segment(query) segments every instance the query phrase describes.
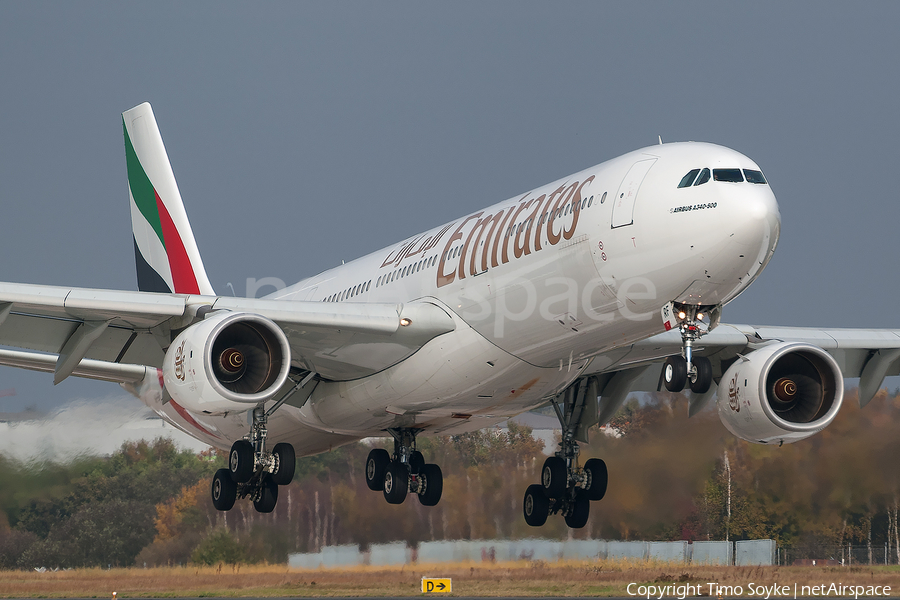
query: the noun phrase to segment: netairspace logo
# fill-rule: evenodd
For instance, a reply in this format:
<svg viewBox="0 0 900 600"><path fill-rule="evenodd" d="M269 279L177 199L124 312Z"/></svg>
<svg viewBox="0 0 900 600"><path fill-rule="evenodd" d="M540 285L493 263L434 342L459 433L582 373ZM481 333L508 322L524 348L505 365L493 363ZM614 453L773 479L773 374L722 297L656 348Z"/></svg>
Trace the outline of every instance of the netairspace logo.
<svg viewBox="0 0 900 600"><path fill-rule="evenodd" d="M765 599L776 598L822 597L886 597L891 595L891 586L863 585L846 585L839 582L815 585L783 584L764 584L748 583L746 587L739 585L723 585L713 582L704 584L650 585L631 583L626 588L628 595L648 599L676 598L683 600L688 597L707 596L715 598L732 597L752 597Z"/></svg>
<svg viewBox="0 0 900 600"><path fill-rule="evenodd" d="M209 447L159 419L153 412L130 395L96 400L75 400L51 413L42 419L18 422L0 423L0 455L25 463L67 463L81 456L94 455L109 455L119 450L123 443L144 440L151 441L160 437L172 439L178 446L199 452Z"/></svg>

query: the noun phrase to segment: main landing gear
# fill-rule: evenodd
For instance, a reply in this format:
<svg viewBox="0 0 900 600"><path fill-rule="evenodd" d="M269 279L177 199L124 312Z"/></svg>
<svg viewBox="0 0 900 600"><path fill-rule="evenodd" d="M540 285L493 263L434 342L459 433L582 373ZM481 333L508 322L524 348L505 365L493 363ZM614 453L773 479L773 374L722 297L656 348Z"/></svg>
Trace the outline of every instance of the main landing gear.
<svg viewBox="0 0 900 600"><path fill-rule="evenodd" d="M524 515L527 524L536 527L542 526L550 514L562 513L569 528L583 528L590 514L590 502L601 500L605 495L608 484L608 472L604 460L594 458L587 460L583 466L579 465L579 450L578 440L587 441L586 427L589 402L597 403L597 388L584 380L579 380L560 395L563 407L559 406L557 398L551 402L562 427L562 437L559 451L545 461L541 471L541 483L530 485L526 491L523 504Z"/></svg>
<svg viewBox="0 0 900 600"><path fill-rule="evenodd" d="M391 504L402 504L408 493L416 494L421 504L434 507L439 501L442 494L443 479L440 467L435 464L426 464L423 456L416 448L415 440L418 430L409 428L388 429L388 431L394 438L394 452L392 457L385 449L372 449L367 458L365 472L367 486L374 491L382 491L386 501Z"/></svg>
<svg viewBox="0 0 900 600"><path fill-rule="evenodd" d="M289 484L293 478L295 467L295 453L293 447L286 443L276 444L271 452L266 451L267 423L268 415L262 407L256 407L252 412L253 421L248 439L242 439L235 442L230 451L228 468L219 469L215 474L212 483L211 493L215 508L222 511L230 510L238 497L249 497L253 501L254 507L259 513L268 513L274 510L278 497L278 487Z"/></svg>
<svg viewBox="0 0 900 600"><path fill-rule="evenodd" d="M667 390L671 392L681 392L688 384L691 391L697 394L703 394L709 391L713 380L711 363L709 359L703 356L694 356L693 351L693 343L712 328L715 316L710 315L711 319L710 326L704 329L702 308L697 306L681 305L674 308L674 315L677 321L682 338L683 346L682 354L668 357L664 363L663 374L663 381Z"/></svg>

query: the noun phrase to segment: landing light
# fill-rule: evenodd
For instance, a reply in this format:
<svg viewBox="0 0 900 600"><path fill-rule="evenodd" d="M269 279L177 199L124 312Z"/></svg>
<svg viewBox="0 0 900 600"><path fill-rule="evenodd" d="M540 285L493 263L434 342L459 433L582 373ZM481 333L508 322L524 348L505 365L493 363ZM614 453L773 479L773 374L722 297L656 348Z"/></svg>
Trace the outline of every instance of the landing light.
<svg viewBox="0 0 900 600"><path fill-rule="evenodd" d="M697 315L697 319L700 320L704 319L703 318L703 314L702 313L698 313Z"/></svg>
<svg viewBox="0 0 900 600"><path fill-rule="evenodd" d="M687 316L685 312L682 311L678 313L678 318L683 320Z"/></svg>
<svg viewBox="0 0 900 600"><path fill-rule="evenodd" d="M405 317L400 319L400 325L405 327L411 325L412 322L411 319Z"/></svg>

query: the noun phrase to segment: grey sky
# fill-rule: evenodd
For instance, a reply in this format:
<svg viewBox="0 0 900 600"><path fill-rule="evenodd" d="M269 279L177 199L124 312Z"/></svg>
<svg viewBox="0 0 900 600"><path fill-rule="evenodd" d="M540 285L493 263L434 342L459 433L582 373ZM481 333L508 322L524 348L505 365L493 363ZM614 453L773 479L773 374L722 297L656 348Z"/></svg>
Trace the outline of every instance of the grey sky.
<svg viewBox="0 0 900 600"><path fill-rule="evenodd" d="M784 229L777 253L761 279L725 310L725 321L808 326L900 327L895 232L900 215L897 197L898 75L900 3L421 2L154 3L0 1L0 254L0 280L134 290L135 281L120 112L146 100L152 102L213 286L226 294L228 281L242 294L248 277L295 281L445 221L655 141L701 140L719 143L743 152L761 164L780 202ZM29 405L50 407L68 398L118 392L117 386L68 380L54 389L50 377L0 368L0 388L16 387L18 396L0 401L6 411Z"/></svg>

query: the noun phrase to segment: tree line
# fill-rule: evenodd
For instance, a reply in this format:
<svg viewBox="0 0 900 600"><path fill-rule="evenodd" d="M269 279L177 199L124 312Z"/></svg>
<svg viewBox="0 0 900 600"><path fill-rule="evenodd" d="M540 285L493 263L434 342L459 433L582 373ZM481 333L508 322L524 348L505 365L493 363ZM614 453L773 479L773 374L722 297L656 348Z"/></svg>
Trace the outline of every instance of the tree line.
<svg viewBox="0 0 900 600"><path fill-rule="evenodd" d="M610 486L606 498L592 505L591 518L582 530L568 530L561 518L551 517L542 529L529 528L521 517L524 488L538 480L545 449L528 428L516 425L455 436L419 439L419 449L444 471L444 495L438 507L424 507L411 495L403 505L389 505L366 487L362 470L371 445L361 442L298 461L294 483L281 489L275 512L259 515L248 501L239 500L232 511L222 514L213 508L209 495L210 476L225 463L225 452L208 451L198 455L179 449L168 439L126 444L111 457L85 457L67 464L22 465L0 455L0 568L115 566L232 562L285 562L289 552L314 552L327 545L406 541L410 545L433 540L541 537L640 540L728 540L771 538L786 546L889 545L895 560L900 560L897 530L900 471L900 397L883 392L864 410L859 410L853 390L832 426L807 440L781 447L750 444L731 437L711 409L688 420L685 396L660 392L641 402L631 399L602 434L595 428L580 457L602 457L609 466Z"/></svg>

